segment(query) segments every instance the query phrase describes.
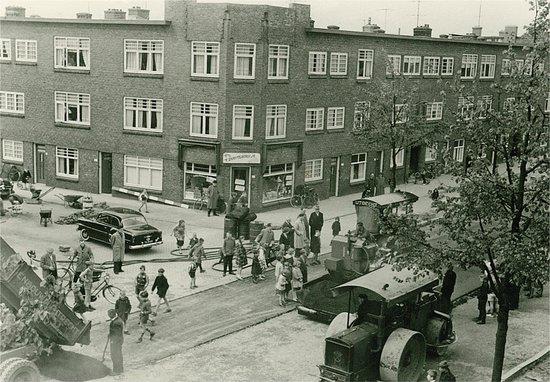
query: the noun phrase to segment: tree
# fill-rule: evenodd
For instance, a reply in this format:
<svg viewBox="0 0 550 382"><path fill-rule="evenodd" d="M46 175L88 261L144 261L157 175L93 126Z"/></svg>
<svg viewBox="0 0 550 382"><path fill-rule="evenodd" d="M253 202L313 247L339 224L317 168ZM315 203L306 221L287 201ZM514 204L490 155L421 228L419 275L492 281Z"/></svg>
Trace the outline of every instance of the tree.
<svg viewBox="0 0 550 382"><path fill-rule="evenodd" d="M427 269L441 273L446 263L456 263L464 268L478 267L488 275L491 288L497 296L500 305L494 355L492 381L501 381L507 333L511 293L510 284L525 285L542 284L548 281L549 263L548 259L550 183L548 173L548 132L549 127L548 100L549 76L539 66L549 54L549 2L539 0L531 5L536 12L534 22L528 28L534 44L525 48L527 59L522 63L515 60L515 54L511 49L507 53L511 62L515 63L509 80L493 86L505 101L504 106L498 110L491 110L483 103L472 103L471 113L459 114L456 122L449 126L449 135L464 137L467 143L466 153L469 160L467 167L448 161L457 184L443 188L443 198L433 203L440 218L426 227L420 227L418 217L410 215L396 216L388 213L384 217L384 232L397 235L396 250L385 259L397 268L412 267L421 272ZM467 99L471 96L464 87L452 86L450 91ZM485 150L494 152L493 159L479 154ZM446 239L434 242L434 235L443 235Z"/></svg>
<svg viewBox="0 0 550 382"><path fill-rule="evenodd" d="M404 156L406 148L422 144L430 144L441 125L427 122L425 116L425 103L419 101L419 94L417 82L405 76L396 75L385 81L374 80L372 85L365 92L365 101L356 103L355 119L352 134L364 141L368 147L378 150L390 150L390 191L394 192L397 182L397 168L396 164L398 156Z"/></svg>

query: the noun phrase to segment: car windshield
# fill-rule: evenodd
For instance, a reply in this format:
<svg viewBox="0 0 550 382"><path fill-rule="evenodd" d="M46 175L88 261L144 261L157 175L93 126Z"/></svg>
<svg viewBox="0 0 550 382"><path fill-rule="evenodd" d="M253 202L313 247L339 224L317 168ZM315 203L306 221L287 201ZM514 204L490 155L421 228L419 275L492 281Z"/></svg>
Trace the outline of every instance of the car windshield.
<svg viewBox="0 0 550 382"><path fill-rule="evenodd" d="M135 217L130 217L122 220L123 225L124 227L128 227L141 225L145 225L148 223L147 222L143 216L133 216Z"/></svg>

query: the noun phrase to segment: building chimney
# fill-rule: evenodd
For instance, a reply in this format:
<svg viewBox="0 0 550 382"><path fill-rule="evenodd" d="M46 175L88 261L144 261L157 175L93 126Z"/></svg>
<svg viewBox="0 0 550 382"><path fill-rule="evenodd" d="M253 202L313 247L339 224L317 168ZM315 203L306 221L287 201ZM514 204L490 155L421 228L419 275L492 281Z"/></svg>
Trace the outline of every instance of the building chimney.
<svg viewBox="0 0 550 382"><path fill-rule="evenodd" d="M362 31L368 33L385 33L385 31L380 28L377 24L373 24L371 23L371 19L369 16L368 21L369 22L362 27Z"/></svg>
<svg viewBox="0 0 550 382"><path fill-rule="evenodd" d="M109 9L104 11L104 18L107 20L122 20L126 19L126 12L120 9Z"/></svg>
<svg viewBox="0 0 550 382"><path fill-rule="evenodd" d="M478 37L481 37L482 33L482 27L480 26L475 26L473 27L472 28L472 34L473 34Z"/></svg>
<svg viewBox="0 0 550 382"><path fill-rule="evenodd" d="M141 8L142 7L137 6L133 6L133 7L128 9L128 19L131 20L149 20L149 18L150 10Z"/></svg>
<svg viewBox="0 0 550 382"><path fill-rule="evenodd" d="M328 24L327 29L332 30L339 30L340 28L339 26L335 25L329 25Z"/></svg>
<svg viewBox="0 0 550 382"><path fill-rule="evenodd" d="M7 17L11 17L24 18L26 9L24 7L14 6L6 6L5 11L6 18Z"/></svg>
<svg viewBox="0 0 550 382"><path fill-rule="evenodd" d="M92 14L87 12L80 12L76 14L78 20L79 19L90 19L92 18Z"/></svg>
<svg viewBox="0 0 550 382"><path fill-rule="evenodd" d="M424 26L418 26L413 29L413 36L426 37L431 37L432 33L432 29L430 28L429 24L424 24Z"/></svg>

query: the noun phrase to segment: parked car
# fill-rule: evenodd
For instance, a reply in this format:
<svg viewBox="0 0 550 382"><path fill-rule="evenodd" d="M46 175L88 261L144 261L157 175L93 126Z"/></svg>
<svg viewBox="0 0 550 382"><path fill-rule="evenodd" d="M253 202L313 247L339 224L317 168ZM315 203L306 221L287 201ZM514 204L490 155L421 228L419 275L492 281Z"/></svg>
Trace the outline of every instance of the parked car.
<svg viewBox="0 0 550 382"><path fill-rule="evenodd" d="M122 227L125 237L126 249L130 250L135 249L148 248L162 244L162 232L158 229L148 224L147 220L140 212L126 208L116 207L105 210L92 218L79 218L77 230L79 230L81 238L85 240L94 240L110 244L110 232L113 228L117 229Z"/></svg>

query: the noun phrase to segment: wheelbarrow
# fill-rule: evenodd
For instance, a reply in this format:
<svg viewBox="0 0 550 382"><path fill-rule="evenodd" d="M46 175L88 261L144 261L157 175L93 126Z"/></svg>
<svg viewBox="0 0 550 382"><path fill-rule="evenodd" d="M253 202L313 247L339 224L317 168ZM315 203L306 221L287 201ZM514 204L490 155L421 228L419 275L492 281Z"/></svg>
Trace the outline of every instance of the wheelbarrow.
<svg viewBox="0 0 550 382"><path fill-rule="evenodd" d="M53 224L52 219L52 210L49 210L43 209L41 210L40 211L40 225L44 225L44 227L47 227L48 221Z"/></svg>
<svg viewBox="0 0 550 382"><path fill-rule="evenodd" d="M79 200L84 196L82 195L68 195L58 194L57 196L64 201L64 206L69 206L73 208L81 209L82 208L82 204Z"/></svg>

